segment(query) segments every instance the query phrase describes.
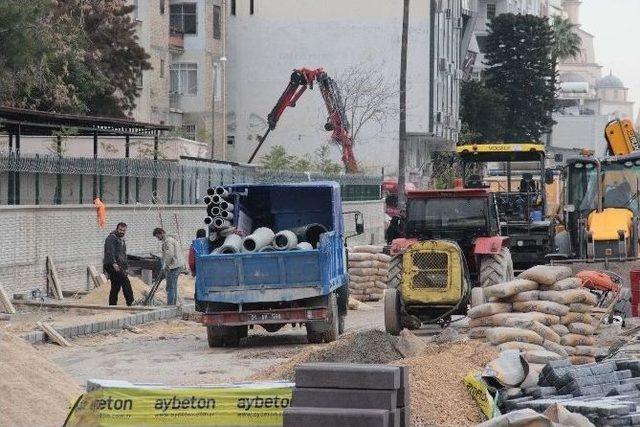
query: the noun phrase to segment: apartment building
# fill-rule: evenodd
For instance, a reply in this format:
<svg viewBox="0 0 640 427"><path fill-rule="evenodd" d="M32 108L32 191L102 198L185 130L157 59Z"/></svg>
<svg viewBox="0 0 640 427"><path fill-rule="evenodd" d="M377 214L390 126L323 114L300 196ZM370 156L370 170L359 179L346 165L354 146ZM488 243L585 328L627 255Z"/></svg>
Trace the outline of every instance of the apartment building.
<svg viewBox="0 0 640 427"><path fill-rule="evenodd" d="M210 147L207 157L222 160L226 159L225 93L225 47L226 41L225 10L225 0L193 0L189 1L167 0L132 0L135 6L134 15L137 22L140 42L150 56L152 69L144 72L140 79L141 95L133 115L136 120L168 124L176 127L182 137L206 143Z"/></svg>

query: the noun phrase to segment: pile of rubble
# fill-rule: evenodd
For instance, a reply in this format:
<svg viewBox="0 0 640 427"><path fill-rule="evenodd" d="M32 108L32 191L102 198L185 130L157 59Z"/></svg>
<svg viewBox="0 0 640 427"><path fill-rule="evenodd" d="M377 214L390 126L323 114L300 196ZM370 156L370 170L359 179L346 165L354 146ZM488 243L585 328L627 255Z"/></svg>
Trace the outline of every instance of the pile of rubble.
<svg viewBox="0 0 640 427"><path fill-rule="evenodd" d="M383 296L386 285L391 257L382 253L383 249L382 246L364 245L366 246L357 246L349 248L348 260L349 284L350 294L356 299L363 301L379 301Z"/></svg>

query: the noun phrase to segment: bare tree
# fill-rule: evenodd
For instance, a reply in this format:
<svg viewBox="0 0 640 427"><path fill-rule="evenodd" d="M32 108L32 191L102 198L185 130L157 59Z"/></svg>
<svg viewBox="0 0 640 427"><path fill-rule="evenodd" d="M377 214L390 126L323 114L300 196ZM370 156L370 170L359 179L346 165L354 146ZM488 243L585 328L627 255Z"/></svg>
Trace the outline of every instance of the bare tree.
<svg viewBox="0 0 640 427"><path fill-rule="evenodd" d="M399 92L395 86L385 79L384 75L379 72L379 68L361 64L348 68L335 78L345 107L345 112L351 126L351 134L354 145L358 140L358 136L363 127L368 123L374 123L383 128L388 118L397 114L398 109L396 101Z"/></svg>

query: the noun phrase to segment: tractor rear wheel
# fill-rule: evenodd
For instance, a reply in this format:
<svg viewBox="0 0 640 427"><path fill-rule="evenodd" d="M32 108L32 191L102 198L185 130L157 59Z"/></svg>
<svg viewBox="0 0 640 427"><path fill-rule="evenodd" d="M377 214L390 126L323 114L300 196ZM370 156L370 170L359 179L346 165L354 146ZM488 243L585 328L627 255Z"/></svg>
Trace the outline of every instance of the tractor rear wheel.
<svg viewBox="0 0 640 427"><path fill-rule="evenodd" d="M510 252L508 248L503 248L499 254L486 255L481 258L479 272L479 281L482 288L512 280L514 276L513 269L513 263Z"/></svg>
<svg viewBox="0 0 640 427"><path fill-rule="evenodd" d="M402 328L401 322L400 303L400 297L396 288L388 288L384 294L384 315L386 332L397 337L400 333Z"/></svg>
<svg viewBox="0 0 640 427"><path fill-rule="evenodd" d="M389 266L387 280L387 289L396 289L400 288L402 277L402 269L403 271L402 262L403 258L402 254L392 256Z"/></svg>

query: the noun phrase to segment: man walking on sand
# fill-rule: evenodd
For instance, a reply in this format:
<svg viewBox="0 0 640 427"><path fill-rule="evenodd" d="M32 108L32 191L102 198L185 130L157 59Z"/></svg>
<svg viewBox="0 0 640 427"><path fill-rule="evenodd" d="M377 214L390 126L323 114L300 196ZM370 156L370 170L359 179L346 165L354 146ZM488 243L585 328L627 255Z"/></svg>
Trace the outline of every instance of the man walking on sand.
<svg viewBox="0 0 640 427"><path fill-rule="evenodd" d="M122 289L127 306L131 306L134 301L133 291L127 274L128 264L126 249L126 243L124 239L128 225L122 222L117 224L116 229L109 234L105 241L104 247L103 268L111 282L111 290L109 296L109 305L117 305L119 291Z"/></svg>
<svg viewBox="0 0 640 427"><path fill-rule="evenodd" d="M177 283L179 275L185 267L184 254L179 242L173 237L166 234L165 230L161 228L155 228L152 235L162 242L162 257L166 274L166 283L167 305L176 305L177 299Z"/></svg>

